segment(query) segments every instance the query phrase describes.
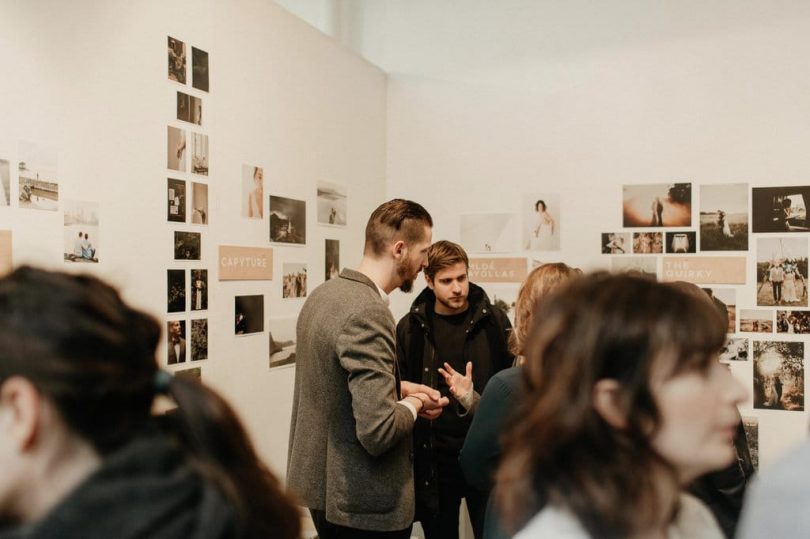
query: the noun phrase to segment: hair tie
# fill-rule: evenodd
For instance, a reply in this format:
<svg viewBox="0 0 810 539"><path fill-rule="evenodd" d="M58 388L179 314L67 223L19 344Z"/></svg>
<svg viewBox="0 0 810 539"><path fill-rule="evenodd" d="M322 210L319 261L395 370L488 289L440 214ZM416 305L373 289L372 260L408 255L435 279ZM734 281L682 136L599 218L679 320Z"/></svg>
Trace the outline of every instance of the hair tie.
<svg viewBox="0 0 810 539"><path fill-rule="evenodd" d="M173 377L172 374L165 370L159 369L155 374L153 384L153 388L156 394L161 395L168 395L171 382Z"/></svg>

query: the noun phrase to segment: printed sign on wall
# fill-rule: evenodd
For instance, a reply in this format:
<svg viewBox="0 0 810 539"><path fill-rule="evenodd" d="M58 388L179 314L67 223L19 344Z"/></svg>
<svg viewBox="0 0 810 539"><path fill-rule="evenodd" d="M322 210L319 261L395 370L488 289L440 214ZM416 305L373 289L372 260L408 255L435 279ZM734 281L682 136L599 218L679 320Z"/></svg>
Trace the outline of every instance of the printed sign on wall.
<svg viewBox="0 0 810 539"><path fill-rule="evenodd" d="M219 268L218 277L220 281L233 280L272 280L273 274L273 257L272 248L231 246L219 245L218 264Z"/></svg>
<svg viewBox="0 0 810 539"><path fill-rule="evenodd" d="M469 277L470 281L475 282L506 283L522 283L525 279L527 275L527 258L470 258Z"/></svg>
<svg viewBox="0 0 810 539"><path fill-rule="evenodd" d="M698 284L746 284L746 257L663 257L662 281L683 281Z"/></svg>

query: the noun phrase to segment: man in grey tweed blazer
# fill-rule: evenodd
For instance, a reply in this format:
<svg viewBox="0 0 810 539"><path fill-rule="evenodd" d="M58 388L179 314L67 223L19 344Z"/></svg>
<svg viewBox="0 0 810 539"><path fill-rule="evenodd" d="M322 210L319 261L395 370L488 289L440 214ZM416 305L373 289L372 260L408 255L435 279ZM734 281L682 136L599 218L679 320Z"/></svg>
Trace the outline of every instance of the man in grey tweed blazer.
<svg viewBox="0 0 810 539"><path fill-rule="evenodd" d="M417 415L433 420L449 401L428 386L400 381L395 355L395 322L388 306L388 294L397 288L409 291L417 274L427 265L427 250L431 243L432 218L421 205L397 198L378 207L368 221L363 259L357 270L344 269L338 278L327 281L312 292L300 312L297 325L296 374L288 457L287 483L291 491L309 508L320 538L409 538L414 514L414 492L411 447L411 433Z"/></svg>

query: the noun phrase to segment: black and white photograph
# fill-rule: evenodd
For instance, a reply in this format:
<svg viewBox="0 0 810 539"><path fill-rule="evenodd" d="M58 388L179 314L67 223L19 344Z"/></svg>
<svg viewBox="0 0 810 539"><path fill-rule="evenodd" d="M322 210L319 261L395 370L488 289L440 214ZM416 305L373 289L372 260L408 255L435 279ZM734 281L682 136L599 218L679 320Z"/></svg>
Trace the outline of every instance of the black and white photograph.
<svg viewBox="0 0 810 539"><path fill-rule="evenodd" d="M513 225L515 215L511 213L479 213L475 214L460 214L460 243L468 253L486 253L509 252L517 250L515 231Z"/></svg>
<svg viewBox="0 0 810 539"><path fill-rule="evenodd" d="M498 308L506 314L512 324L514 325L515 307L520 284L506 283L481 283L480 285L484 290L492 303L493 307Z"/></svg>
<svg viewBox="0 0 810 539"><path fill-rule="evenodd" d="M755 471L758 471L759 457L759 431L758 427L759 421L758 417L748 416L742 416L742 420L752 464Z"/></svg>
<svg viewBox="0 0 810 539"><path fill-rule="evenodd" d="M692 206L691 183L670 183L668 184L633 185L623 185L623 227L691 227L691 210Z"/></svg>
<svg viewBox="0 0 810 539"><path fill-rule="evenodd" d="M19 144L18 157L19 207L22 208L51 211L58 211L59 189L57 175L57 152L55 148L22 141Z"/></svg>
<svg viewBox="0 0 810 539"><path fill-rule="evenodd" d="M658 271L658 258L650 256L631 256L629 257L615 257L611 258L611 271L617 273L640 273L657 279Z"/></svg>
<svg viewBox="0 0 810 539"><path fill-rule="evenodd" d="M192 182L191 217L191 223L193 224L208 225L208 185L203 183L196 182Z"/></svg>
<svg viewBox="0 0 810 539"><path fill-rule="evenodd" d="M202 125L202 99L198 97L189 95L179 91L177 92L176 107L176 116L177 120L183 121L198 125Z"/></svg>
<svg viewBox="0 0 810 539"><path fill-rule="evenodd" d="M208 359L208 328L207 319L193 319L191 322L191 361L198 361Z"/></svg>
<svg viewBox="0 0 810 539"><path fill-rule="evenodd" d="M663 234L660 232L635 232L633 235L633 254L659 254L663 253Z"/></svg>
<svg viewBox="0 0 810 539"><path fill-rule="evenodd" d="M339 253L339 240L327 239L325 241L325 275L324 280L327 281L338 277L340 272Z"/></svg>
<svg viewBox="0 0 810 539"><path fill-rule="evenodd" d="M810 334L810 311L802 310L777 310L776 315L776 332L788 334Z"/></svg>
<svg viewBox="0 0 810 539"><path fill-rule="evenodd" d="M235 331L235 335L243 335L261 332L264 330L264 295L244 295L235 297L235 311L234 309Z"/></svg>
<svg viewBox="0 0 810 539"><path fill-rule="evenodd" d="M192 86L199 90L207 92L209 91L209 61L207 52L192 46Z"/></svg>
<svg viewBox="0 0 810 539"><path fill-rule="evenodd" d="M192 269L190 272L190 283L191 293L190 310L195 311L204 310L208 309L208 269Z"/></svg>
<svg viewBox="0 0 810 539"><path fill-rule="evenodd" d="M191 136L192 140L191 172L198 175L208 176L209 158L209 139L208 135L192 132Z"/></svg>
<svg viewBox="0 0 810 539"><path fill-rule="evenodd" d="M296 345L295 347L297 317L286 317L286 318L269 319L269 368L271 368L294 364L296 357Z"/></svg>
<svg viewBox="0 0 810 539"><path fill-rule="evenodd" d="M282 291L282 297L286 299L289 298L302 298L307 296L307 266L303 263L283 263Z"/></svg>
<svg viewBox="0 0 810 539"><path fill-rule="evenodd" d="M810 225L807 219L807 207L810 200L810 186L788 186L782 187L752 188L752 229L753 233L775 232L779 233L790 232L805 232L810 231Z"/></svg>
<svg viewBox="0 0 810 539"><path fill-rule="evenodd" d="M601 250L602 254L629 254L632 250L632 246L630 238L630 233L610 232L612 233L601 233Z"/></svg>
<svg viewBox="0 0 810 539"><path fill-rule="evenodd" d="M170 222L186 222L186 182L178 179L167 178L167 220Z"/></svg>
<svg viewBox="0 0 810 539"><path fill-rule="evenodd" d="M744 338L737 338L729 337L726 343L720 352L719 360L724 362L737 361L747 361L749 358L749 350L748 339Z"/></svg>
<svg viewBox="0 0 810 539"><path fill-rule="evenodd" d="M775 410L804 411L804 342L764 341L753 341L753 353L754 363L753 392L754 408Z"/></svg>
<svg viewBox="0 0 810 539"><path fill-rule="evenodd" d="M327 182L317 181L317 202L316 206L317 216L317 221L319 224L340 226L346 226L347 220L347 187L343 185Z"/></svg>
<svg viewBox="0 0 810 539"><path fill-rule="evenodd" d="M99 263L99 206L97 202L77 201L66 200L64 206L64 229L63 233L64 247L64 261L76 263Z"/></svg>
<svg viewBox="0 0 810 539"><path fill-rule="evenodd" d="M181 269L169 269L167 272L167 312L171 313L176 312L184 312L186 309L186 271Z"/></svg>
<svg viewBox="0 0 810 539"><path fill-rule="evenodd" d="M712 300L716 307L727 314L728 322L727 333L736 333L736 288L714 287L703 287L703 289Z"/></svg>
<svg viewBox="0 0 810 539"><path fill-rule="evenodd" d="M757 241L757 306L808 306L807 283L806 279L808 268L808 241L806 237L759 237Z"/></svg>
<svg viewBox="0 0 810 539"><path fill-rule="evenodd" d="M306 241L306 201L298 200L284 197L271 195L269 199L269 218L270 242L304 245Z"/></svg>
<svg viewBox="0 0 810 539"><path fill-rule="evenodd" d="M692 231L679 231L675 232L666 232L665 237L665 251L669 254L692 254L696 253L696 248L697 244L696 237L696 232Z"/></svg>
<svg viewBox="0 0 810 539"><path fill-rule="evenodd" d="M773 311L762 309L740 309L740 332L751 333L773 333Z"/></svg>
<svg viewBox="0 0 810 539"><path fill-rule="evenodd" d="M167 168L174 171L185 172L187 168L186 164L187 144L185 130L169 126L167 128Z"/></svg>
<svg viewBox="0 0 810 539"><path fill-rule="evenodd" d="M169 320L167 323L167 363L171 365L185 362L187 345L186 336L186 322L182 320Z"/></svg>
<svg viewBox="0 0 810 539"><path fill-rule="evenodd" d="M700 209L699 214L700 236L700 250L705 251L743 251L748 250L748 200L749 186L745 183L702 185L700 189Z"/></svg>
<svg viewBox="0 0 810 539"><path fill-rule="evenodd" d="M10 206L10 162L7 160L0 159L0 206Z"/></svg>
<svg viewBox="0 0 810 539"><path fill-rule="evenodd" d="M185 43L168 35L168 79L182 84L186 84L186 48Z"/></svg>
<svg viewBox="0 0 810 539"><path fill-rule="evenodd" d="M193 232L174 231L174 260L201 260L201 234Z"/></svg>
<svg viewBox="0 0 810 539"><path fill-rule="evenodd" d="M263 202L264 198L263 189L263 168L257 166L246 164L242 164L242 216L251 219L263 219Z"/></svg>
<svg viewBox="0 0 810 539"><path fill-rule="evenodd" d="M523 246L526 251L555 251L560 249L560 197L558 193L535 193L524 195L522 202L523 226Z"/></svg>

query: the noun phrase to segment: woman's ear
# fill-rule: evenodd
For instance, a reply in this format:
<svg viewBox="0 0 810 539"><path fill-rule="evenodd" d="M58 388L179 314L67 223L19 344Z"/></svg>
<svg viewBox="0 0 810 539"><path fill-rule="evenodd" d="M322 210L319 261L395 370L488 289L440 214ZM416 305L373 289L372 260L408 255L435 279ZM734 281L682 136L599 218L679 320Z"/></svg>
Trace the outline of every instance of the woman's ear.
<svg viewBox="0 0 810 539"><path fill-rule="evenodd" d="M620 386L617 380L609 379L600 379L595 385L592 391L592 397L593 405L597 413L611 426L617 429L622 429L626 428L628 423L625 411L621 403Z"/></svg>
<svg viewBox="0 0 810 539"><path fill-rule="evenodd" d="M21 452L28 450L35 442L42 418L42 400L38 391L31 382L21 376L12 376L0 385L0 434L14 443Z"/></svg>

